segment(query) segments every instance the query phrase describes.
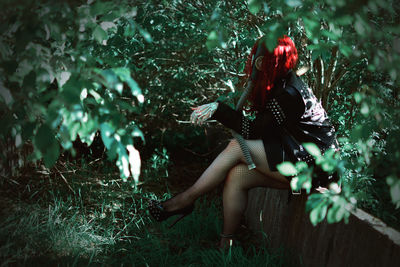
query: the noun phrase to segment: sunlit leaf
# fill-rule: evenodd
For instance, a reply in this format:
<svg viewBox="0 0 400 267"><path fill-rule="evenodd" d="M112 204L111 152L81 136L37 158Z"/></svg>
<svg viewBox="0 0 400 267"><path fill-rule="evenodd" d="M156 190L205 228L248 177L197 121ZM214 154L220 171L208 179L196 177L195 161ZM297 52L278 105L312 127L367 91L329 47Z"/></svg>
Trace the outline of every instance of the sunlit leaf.
<svg viewBox="0 0 400 267"><path fill-rule="evenodd" d="M358 34L363 35L364 35L366 30L365 29L364 24L361 18L358 18L355 23L354 26L354 27L356 30Z"/></svg>
<svg viewBox="0 0 400 267"><path fill-rule="evenodd" d="M366 116L368 116L370 110L368 104L364 102L363 102L361 106L360 112L362 112L360 113Z"/></svg>
<svg viewBox="0 0 400 267"><path fill-rule="evenodd" d="M317 145L316 145L313 143L304 143L303 145L307 152L311 155L315 157L317 157L321 156L321 152Z"/></svg>
<svg viewBox="0 0 400 267"><path fill-rule="evenodd" d="M0 96L7 105L11 105L13 102L14 101L10 91L1 84L0 85Z"/></svg>
<svg viewBox="0 0 400 267"><path fill-rule="evenodd" d="M340 207L340 206L337 205L333 205L328 211L327 216L327 222L331 224L332 223L338 222L336 220L336 215Z"/></svg>
<svg viewBox="0 0 400 267"><path fill-rule="evenodd" d="M261 0L249 0L248 2L248 6L249 10L252 14L256 14L261 10L262 4L263 1Z"/></svg>
<svg viewBox="0 0 400 267"><path fill-rule="evenodd" d="M127 68L114 68L113 70L115 74L119 77L121 81L126 82L129 86L131 90L132 94L132 95L136 96L141 103L145 100L141 98L143 97L142 92L137 82L131 77L130 70Z"/></svg>
<svg viewBox="0 0 400 267"><path fill-rule="evenodd" d="M124 152L122 152L120 151L118 159L116 163L120 171L120 175L123 180L123 181L127 181L127 179L130 175L129 160L129 159L128 155Z"/></svg>
<svg viewBox="0 0 400 267"><path fill-rule="evenodd" d="M113 135L115 131L115 129L108 123L102 123L100 126L102 140L107 149L110 149L113 142L114 142L114 138Z"/></svg>
<svg viewBox="0 0 400 267"><path fill-rule="evenodd" d="M145 30L141 28L140 27L139 31L141 35L142 35L145 40L145 41L150 43L152 42L152 38L150 34Z"/></svg>
<svg viewBox="0 0 400 267"><path fill-rule="evenodd" d="M206 43L207 48L210 49L217 47L219 43L217 33L216 31L211 31L208 36Z"/></svg>
<svg viewBox="0 0 400 267"><path fill-rule="evenodd" d="M395 204L396 208L396 209L400 208L400 179L396 178L391 176L386 179L387 183L390 187L390 193L393 204Z"/></svg>
<svg viewBox="0 0 400 267"><path fill-rule="evenodd" d="M144 143L145 141L145 140L143 132L136 126L135 126L132 132L132 136L135 137L140 137Z"/></svg>
<svg viewBox="0 0 400 267"><path fill-rule="evenodd" d="M277 165L277 168L280 173L286 176L290 176L298 174L297 173L297 171L293 163L289 162L284 162L282 163Z"/></svg>
<svg viewBox="0 0 400 267"><path fill-rule="evenodd" d="M290 7L297 7L302 5L302 1L300 0L285 0L285 3Z"/></svg>
<svg viewBox="0 0 400 267"><path fill-rule="evenodd" d="M129 158L130 170L132 174L135 184L137 184L139 180L140 171L141 165L141 160L139 152L131 145L129 145L128 144L127 149L129 153Z"/></svg>
<svg viewBox="0 0 400 267"><path fill-rule="evenodd" d="M327 211L327 207L326 202L321 202L320 204L313 209L311 211L309 216L310 218L311 223L315 226L325 218Z"/></svg>
<svg viewBox="0 0 400 267"><path fill-rule="evenodd" d="M71 76L71 72L67 71L63 71L59 73L56 76L58 83L59 87L61 87L68 81Z"/></svg>
<svg viewBox="0 0 400 267"><path fill-rule="evenodd" d="M108 37L107 32L102 29L101 26L98 26L94 29L93 34L93 38L98 42L101 44L103 44L103 41L108 39Z"/></svg>

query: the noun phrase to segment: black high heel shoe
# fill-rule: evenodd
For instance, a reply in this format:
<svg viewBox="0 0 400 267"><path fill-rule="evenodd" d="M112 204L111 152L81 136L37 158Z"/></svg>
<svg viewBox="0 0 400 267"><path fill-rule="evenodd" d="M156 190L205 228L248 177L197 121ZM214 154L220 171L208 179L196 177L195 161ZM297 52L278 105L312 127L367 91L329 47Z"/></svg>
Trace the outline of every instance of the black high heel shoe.
<svg viewBox="0 0 400 267"><path fill-rule="evenodd" d="M149 211L152 216L156 221L160 222L165 220L172 216L177 215L179 215L175 221L169 226L169 228L173 227L175 224L189 214L193 212L194 206L194 204L191 205L184 208L179 209L172 211L166 211L162 205L162 203L158 201L154 200L150 200L149 203Z"/></svg>

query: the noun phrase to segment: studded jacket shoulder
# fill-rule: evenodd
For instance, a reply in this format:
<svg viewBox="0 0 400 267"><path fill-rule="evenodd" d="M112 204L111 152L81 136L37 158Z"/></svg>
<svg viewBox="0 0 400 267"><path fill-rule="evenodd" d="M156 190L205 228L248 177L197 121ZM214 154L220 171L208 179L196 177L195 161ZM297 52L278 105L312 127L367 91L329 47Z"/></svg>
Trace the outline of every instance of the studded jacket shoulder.
<svg viewBox="0 0 400 267"><path fill-rule="evenodd" d="M318 145L323 152L327 148L335 146L335 137L334 130L324 109L311 90L292 70L286 77L277 82L271 93L264 109L257 112L255 119L251 120L240 111L235 111L224 103L220 103L212 118L217 120L227 127L239 133L246 139L267 139L273 133L281 136L281 141L284 145L285 149L296 160L302 160L309 155L305 153L301 144L305 142L312 142Z"/></svg>

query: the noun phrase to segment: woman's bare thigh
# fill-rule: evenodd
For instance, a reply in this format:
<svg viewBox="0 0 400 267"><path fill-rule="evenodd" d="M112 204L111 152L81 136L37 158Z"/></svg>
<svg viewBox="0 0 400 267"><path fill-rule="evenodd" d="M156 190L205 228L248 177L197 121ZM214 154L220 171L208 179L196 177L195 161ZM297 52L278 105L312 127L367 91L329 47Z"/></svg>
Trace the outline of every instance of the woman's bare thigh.
<svg viewBox="0 0 400 267"><path fill-rule="evenodd" d="M288 179L277 171L271 171L269 166L268 164L268 160L265 152L265 148L262 140L245 140L246 143L249 149L250 153L258 171L267 176L274 179L286 184L290 184L289 183ZM244 164L245 163L245 159L244 158L243 153L241 153L242 157L241 160ZM237 144L233 144L239 146L238 142L235 139L230 142L234 142Z"/></svg>

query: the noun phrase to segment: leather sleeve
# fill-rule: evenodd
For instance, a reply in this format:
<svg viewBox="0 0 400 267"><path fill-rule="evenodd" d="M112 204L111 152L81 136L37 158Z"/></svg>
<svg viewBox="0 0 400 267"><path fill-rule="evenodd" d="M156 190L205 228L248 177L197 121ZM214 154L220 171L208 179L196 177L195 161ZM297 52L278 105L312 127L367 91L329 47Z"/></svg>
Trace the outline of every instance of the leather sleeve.
<svg viewBox="0 0 400 267"><path fill-rule="evenodd" d="M243 116L242 111L236 111L225 104L220 102L217 109L211 118L217 120L225 126L235 131L240 134L246 139L259 139L264 135L264 131L268 131L269 127L281 127L288 123L292 123L299 120L304 112L305 106L300 94L294 87L287 87L282 93L272 98L267 101L265 110L258 112L255 120L250 120Z"/></svg>
<svg viewBox="0 0 400 267"><path fill-rule="evenodd" d="M232 129L238 133L242 132L241 131L241 125L242 111L237 111L228 106L228 105L218 101L218 107L211 118L209 119L214 119L218 121L228 128Z"/></svg>

